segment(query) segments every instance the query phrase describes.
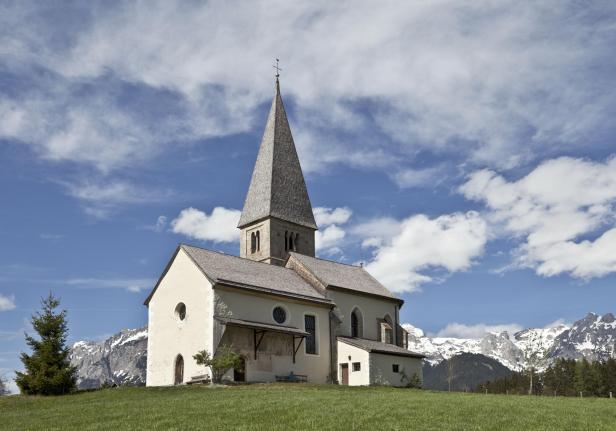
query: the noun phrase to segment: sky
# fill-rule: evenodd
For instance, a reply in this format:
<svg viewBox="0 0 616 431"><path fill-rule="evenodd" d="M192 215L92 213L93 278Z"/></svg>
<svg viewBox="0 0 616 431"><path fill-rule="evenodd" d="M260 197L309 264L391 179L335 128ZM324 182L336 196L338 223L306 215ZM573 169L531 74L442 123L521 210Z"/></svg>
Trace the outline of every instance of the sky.
<svg viewBox="0 0 616 431"><path fill-rule="evenodd" d="M239 232L236 228L274 91L274 58L280 58L282 94L318 224L317 256L349 263L360 264L406 301L400 319L439 336L481 336L485 331L537 327L577 320L589 312L615 312L616 296L616 5L612 2L543 1L539 2L475 1L381 2L254 2L137 1L133 2L36 2L0 0L0 368L0 375L10 376L21 367L18 354L26 349L23 334L42 297L53 291L68 311L70 343L81 339L100 340L124 328L136 328L148 323L144 300L179 242L239 255Z"/></svg>

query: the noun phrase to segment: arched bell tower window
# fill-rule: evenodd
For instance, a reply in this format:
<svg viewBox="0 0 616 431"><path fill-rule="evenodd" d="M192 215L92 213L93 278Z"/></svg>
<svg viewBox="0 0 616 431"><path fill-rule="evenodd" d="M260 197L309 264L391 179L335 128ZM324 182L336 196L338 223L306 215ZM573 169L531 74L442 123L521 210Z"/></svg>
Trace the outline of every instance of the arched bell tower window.
<svg viewBox="0 0 616 431"><path fill-rule="evenodd" d="M250 247L251 253L255 253L257 245L256 234L253 232L252 231L250 238Z"/></svg>
<svg viewBox="0 0 616 431"><path fill-rule="evenodd" d="M256 250L259 251L260 251L260 231L257 231L256 234Z"/></svg>

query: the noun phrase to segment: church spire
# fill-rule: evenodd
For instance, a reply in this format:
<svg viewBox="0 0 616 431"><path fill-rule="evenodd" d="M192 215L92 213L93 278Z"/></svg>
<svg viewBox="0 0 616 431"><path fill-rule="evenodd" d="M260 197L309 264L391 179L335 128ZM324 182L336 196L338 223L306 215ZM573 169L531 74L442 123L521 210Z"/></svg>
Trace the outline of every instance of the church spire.
<svg viewBox="0 0 616 431"><path fill-rule="evenodd" d="M271 217L313 229L317 228L303 175L280 92L279 75L279 68L276 64L276 74L275 95L273 99L245 202L238 227L242 228L255 222Z"/></svg>

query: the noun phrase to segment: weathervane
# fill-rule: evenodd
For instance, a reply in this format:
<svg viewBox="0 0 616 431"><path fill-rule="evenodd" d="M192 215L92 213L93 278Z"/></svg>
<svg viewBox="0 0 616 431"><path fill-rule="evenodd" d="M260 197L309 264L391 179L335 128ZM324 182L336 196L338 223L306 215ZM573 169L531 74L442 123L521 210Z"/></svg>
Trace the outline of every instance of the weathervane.
<svg viewBox="0 0 616 431"><path fill-rule="evenodd" d="M276 58L276 65L271 66L276 70L276 75L275 75L277 82L280 75L280 73L279 72L283 69L279 68L279 60L280 59Z"/></svg>

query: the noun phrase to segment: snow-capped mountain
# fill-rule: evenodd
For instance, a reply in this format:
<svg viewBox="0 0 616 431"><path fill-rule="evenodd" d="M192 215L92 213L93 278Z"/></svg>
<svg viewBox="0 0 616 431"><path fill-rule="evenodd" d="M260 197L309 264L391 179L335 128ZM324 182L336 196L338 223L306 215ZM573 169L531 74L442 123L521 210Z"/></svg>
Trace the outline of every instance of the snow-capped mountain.
<svg viewBox="0 0 616 431"><path fill-rule="evenodd" d="M101 342L80 341L75 343L71 348L70 357L71 364L77 367L78 373L78 380L77 384L80 389L98 388L104 383L120 385L141 385L145 384L147 357L147 328L124 330Z"/></svg>
<svg viewBox="0 0 616 431"><path fill-rule="evenodd" d="M535 355L540 359L539 368L545 367L554 358L561 357L577 359L602 360L616 356L616 320L611 313L601 316L591 313L583 319L577 321L570 326L562 324L546 328L537 328L527 329L516 333L512 336L505 332L487 334L481 338L457 338L429 337L420 329L409 324L402 325L409 333L409 350L425 354L427 363L434 366L444 360L463 353L481 354L496 360L508 368L514 370L522 370L527 364L529 356ZM78 386L83 389L99 387L102 383L141 385L145 384L147 358L147 327L133 330L124 330L101 342L78 341L72 346L70 357L71 363L78 368Z"/></svg>
<svg viewBox="0 0 616 431"><path fill-rule="evenodd" d="M407 324L402 326L409 332L409 349L425 354L427 362L433 365L461 353L472 353L481 354L493 358L512 370L520 370L527 366L530 358L536 356L539 369L547 366L552 359L560 357L578 359L585 358L589 360L603 360L609 357L616 357L616 320L611 313L601 316L590 312L585 318L577 321L571 327L561 324L546 328L532 328L518 332L511 336L506 332L490 333L481 338L459 338L427 337L422 330Z"/></svg>

